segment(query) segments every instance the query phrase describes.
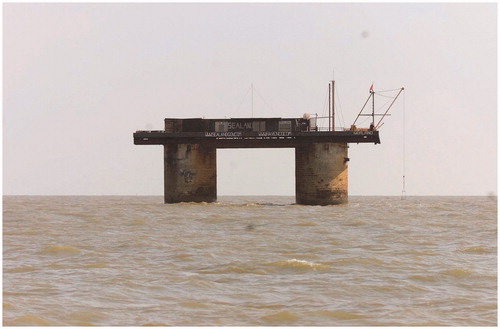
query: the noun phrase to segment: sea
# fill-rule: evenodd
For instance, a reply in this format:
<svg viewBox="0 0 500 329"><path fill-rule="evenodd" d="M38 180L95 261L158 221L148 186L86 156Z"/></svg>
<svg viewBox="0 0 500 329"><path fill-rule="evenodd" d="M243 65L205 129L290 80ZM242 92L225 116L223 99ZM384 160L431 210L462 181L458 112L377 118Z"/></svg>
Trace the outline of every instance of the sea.
<svg viewBox="0 0 500 329"><path fill-rule="evenodd" d="M409 196L403 201L399 196L375 197L351 196L348 204L336 206L297 206L293 196L272 196L220 197L216 203L192 203L164 204L162 196L3 196L3 326L494 326L498 326L497 243L498 216L497 197L425 197Z"/></svg>

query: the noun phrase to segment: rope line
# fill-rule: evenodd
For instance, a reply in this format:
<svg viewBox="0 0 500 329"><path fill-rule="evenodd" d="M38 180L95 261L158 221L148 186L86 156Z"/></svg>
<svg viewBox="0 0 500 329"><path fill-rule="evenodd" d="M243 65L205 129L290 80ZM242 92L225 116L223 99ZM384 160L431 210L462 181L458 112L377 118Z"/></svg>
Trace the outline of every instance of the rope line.
<svg viewBox="0 0 500 329"><path fill-rule="evenodd" d="M317 122L317 126L319 127L323 127L324 119L324 118L328 118L329 119L326 115L327 107L328 94L329 94L327 90L325 97L323 109L322 114L320 118L321 118L321 125L320 122Z"/></svg>
<svg viewBox="0 0 500 329"><path fill-rule="evenodd" d="M345 128L345 123L344 119L341 105L340 100L339 91L338 93L338 88L335 88L335 92L337 97L335 98L338 99L338 103L340 112L340 120L343 128L344 126Z"/></svg>
<svg viewBox="0 0 500 329"><path fill-rule="evenodd" d="M376 111L375 110L375 114L381 114L377 112L385 108L390 101L391 100L387 100L382 106L378 107Z"/></svg>
<svg viewBox="0 0 500 329"><path fill-rule="evenodd" d="M236 114L239 114L240 109L244 102L245 102L246 98L249 93L251 89L251 88L252 87L248 88L245 94L245 95L237 108L236 111L233 111L230 113L232 114L236 112ZM231 117L233 116L231 115L230 115Z"/></svg>
<svg viewBox="0 0 500 329"><path fill-rule="evenodd" d="M392 99L396 97L397 96L389 96L381 94L380 95L377 91L375 94L381 97L390 98Z"/></svg>
<svg viewBox="0 0 500 329"><path fill-rule="evenodd" d="M267 102L259 91L253 87L254 91L258 92L257 93L264 103L275 116L276 114L272 108Z"/></svg>
<svg viewBox="0 0 500 329"><path fill-rule="evenodd" d="M393 89L391 90L377 91L376 93L390 92L394 91L398 91L401 89Z"/></svg>
<svg viewBox="0 0 500 329"><path fill-rule="evenodd" d="M401 198L402 200L406 200L406 188L405 184L406 172L405 174L406 168L405 170L406 164L406 157L405 152L406 154L406 148L405 143L406 145L405 122L405 102L406 104L405 98L406 92L404 92L403 95L403 144L402 149L403 147L403 166L402 170L403 174L402 179L402 191Z"/></svg>

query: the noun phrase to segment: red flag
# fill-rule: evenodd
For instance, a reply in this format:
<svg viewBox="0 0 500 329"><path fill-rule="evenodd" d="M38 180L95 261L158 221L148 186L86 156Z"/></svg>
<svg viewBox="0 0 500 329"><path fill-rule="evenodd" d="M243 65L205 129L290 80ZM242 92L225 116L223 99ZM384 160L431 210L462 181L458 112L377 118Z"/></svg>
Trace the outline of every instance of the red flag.
<svg viewBox="0 0 500 329"><path fill-rule="evenodd" d="M373 84L372 84L369 91L372 92L373 92Z"/></svg>

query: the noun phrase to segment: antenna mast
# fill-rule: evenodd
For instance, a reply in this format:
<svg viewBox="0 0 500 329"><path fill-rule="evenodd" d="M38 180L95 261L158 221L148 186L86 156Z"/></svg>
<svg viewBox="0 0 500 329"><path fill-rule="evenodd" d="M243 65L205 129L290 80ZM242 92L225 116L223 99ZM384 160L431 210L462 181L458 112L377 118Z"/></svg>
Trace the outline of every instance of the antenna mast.
<svg viewBox="0 0 500 329"><path fill-rule="evenodd" d="M328 131L331 131L331 83L329 83L329 89L328 93L329 101L328 108L329 112L328 117Z"/></svg>
<svg viewBox="0 0 500 329"><path fill-rule="evenodd" d="M373 126L375 122L375 106L374 104L375 100L373 88L373 83L371 89L370 87L370 91L372 98L372 121L370 126L373 127Z"/></svg>
<svg viewBox="0 0 500 329"><path fill-rule="evenodd" d="M329 84L329 131L334 131L335 129L335 121L334 117L335 115L334 94L334 90L335 82L333 79Z"/></svg>
<svg viewBox="0 0 500 329"><path fill-rule="evenodd" d="M370 95L364 104L361 110L352 125L353 126L355 125L360 116L371 116L372 118L372 122L370 125L370 129L372 130L376 130L380 128L383 124L382 122L385 117L390 115L388 113L391 108L395 102L396 100L404 89L403 87L399 89L391 90L388 91L392 91L399 90L399 91L390 104L384 114L376 114L375 112L374 97L375 93L373 90L373 83L370 89ZM363 112L370 99L371 97L372 99L372 114L364 113ZM379 123L375 124L375 116L381 116L381 119L377 122Z"/></svg>
<svg viewBox="0 0 500 329"><path fill-rule="evenodd" d="M335 131L335 101L334 97L335 93L335 80L332 80L332 131Z"/></svg>

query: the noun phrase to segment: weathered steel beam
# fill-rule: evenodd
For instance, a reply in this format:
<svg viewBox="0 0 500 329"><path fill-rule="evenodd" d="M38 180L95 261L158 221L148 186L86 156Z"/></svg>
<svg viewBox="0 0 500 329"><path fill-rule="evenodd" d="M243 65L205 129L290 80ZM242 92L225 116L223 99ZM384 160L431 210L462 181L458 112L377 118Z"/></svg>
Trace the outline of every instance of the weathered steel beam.
<svg viewBox="0 0 500 329"><path fill-rule="evenodd" d="M239 136L217 135L211 134L208 138L205 133L176 133L154 132L140 131L133 134L135 145L159 145L174 144L201 143L218 148L284 148L295 147L304 143L369 143L380 144L379 131L349 131L327 132L318 132L296 133L292 135L264 136L253 135Z"/></svg>

